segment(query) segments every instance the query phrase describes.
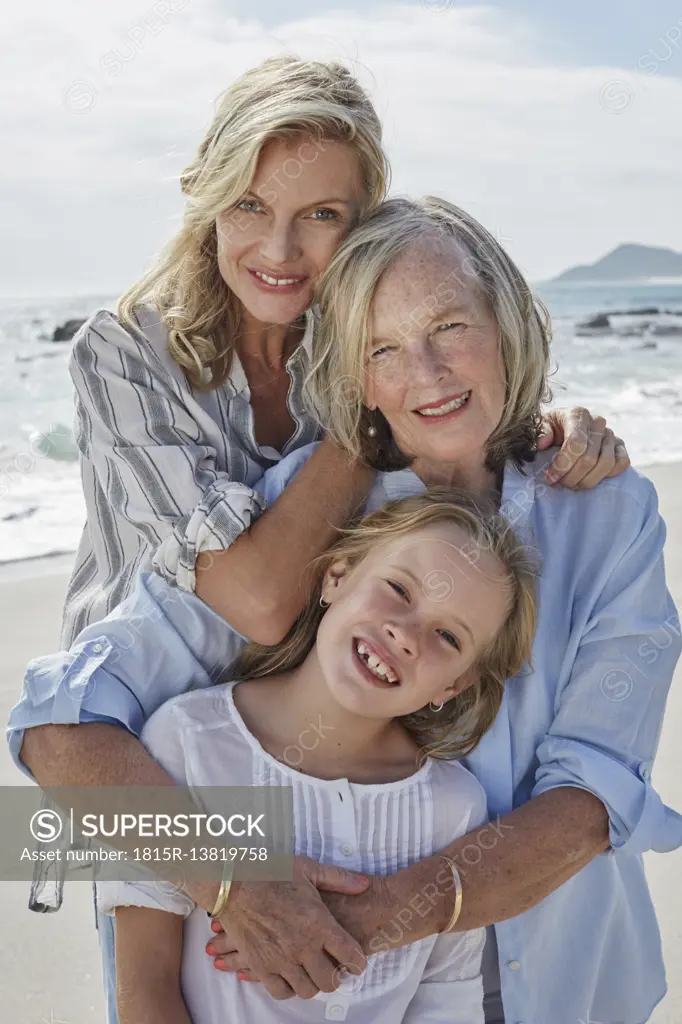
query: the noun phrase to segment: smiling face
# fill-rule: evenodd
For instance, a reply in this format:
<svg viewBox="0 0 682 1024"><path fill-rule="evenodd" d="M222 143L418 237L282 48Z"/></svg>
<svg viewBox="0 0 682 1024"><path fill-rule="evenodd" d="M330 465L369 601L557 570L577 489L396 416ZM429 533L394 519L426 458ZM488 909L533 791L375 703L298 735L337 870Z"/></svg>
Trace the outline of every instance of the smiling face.
<svg viewBox="0 0 682 1024"><path fill-rule="evenodd" d="M454 524L433 524L379 546L349 572L338 562L328 571L322 593L330 605L319 626L316 643L317 656L325 681L335 700L345 708L366 717L390 718L412 713L429 703L445 702L474 681L471 670L480 652L497 634L508 614L509 584L503 565L487 551L478 552L475 561L471 556L471 543L462 529Z"/></svg>
<svg viewBox="0 0 682 1024"><path fill-rule="evenodd" d="M293 141L272 140L263 147L251 187L240 202L220 214L216 221L219 269L224 280L242 304L247 318L262 324L291 324L311 304L316 283L360 210L363 189L358 154L348 143L300 138Z"/></svg>
<svg viewBox="0 0 682 1024"><path fill-rule="evenodd" d="M504 369L500 352L499 328L467 256L454 239L430 236L412 244L383 274L373 296L370 319L370 343L365 362L365 404L372 409L378 408L389 422L396 443L405 454L462 467L482 464L484 445L501 419L505 398Z"/></svg>

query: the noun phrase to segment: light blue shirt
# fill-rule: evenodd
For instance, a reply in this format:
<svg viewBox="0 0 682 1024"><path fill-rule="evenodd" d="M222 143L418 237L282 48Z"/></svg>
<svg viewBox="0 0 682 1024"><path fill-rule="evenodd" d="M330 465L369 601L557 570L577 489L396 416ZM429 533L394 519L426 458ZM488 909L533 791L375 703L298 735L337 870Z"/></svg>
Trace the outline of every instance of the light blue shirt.
<svg viewBox="0 0 682 1024"><path fill-rule="evenodd" d="M592 1021L638 1024L647 1020L666 989L659 933L641 856L645 850L669 851L682 846L682 816L664 804L652 786L651 774L671 678L682 648L679 618L666 586L662 551L666 532L652 483L633 468L587 492L548 488L543 479L551 451L527 465L525 474L510 466L505 470L501 512L541 557L538 627L532 655L533 666L507 682L502 708L490 730L464 763L485 787L492 821L553 787L576 786L596 794L608 810L611 847L530 911L495 926L503 1003L508 1024L577 1024ZM11 712L8 729L9 746L19 768L28 771L18 758L24 729L44 723L116 722L138 735L146 719L166 700L191 688L230 680L230 665L246 642L195 595L169 586L156 574L141 575L136 590L105 620L86 627L69 651L34 659L27 669L21 700ZM367 506L370 511L390 499L420 492L425 486L410 470L378 475ZM297 451L267 472L258 488L270 504L314 450L311 446ZM472 865L483 855L474 837L464 852ZM498 843L510 832L498 824Z"/></svg>

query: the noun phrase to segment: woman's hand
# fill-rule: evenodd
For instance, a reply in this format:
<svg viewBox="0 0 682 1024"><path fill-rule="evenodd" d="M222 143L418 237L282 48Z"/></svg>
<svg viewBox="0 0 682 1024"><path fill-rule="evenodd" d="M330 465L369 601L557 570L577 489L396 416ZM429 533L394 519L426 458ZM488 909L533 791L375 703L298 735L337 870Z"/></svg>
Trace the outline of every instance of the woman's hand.
<svg viewBox="0 0 682 1024"><path fill-rule="evenodd" d="M569 410L560 409L548 411L543 418L544 431L537 443L538 450L543 450L554 445L561 445L561 449L555 456L546 473L547 482L575 489L590 489L607 477L617 476L631 465L623 440L615 436L602 416L593 417L586 408L577 407Z"/></svg>
<svg viewBox="0 0 682 1024"><path fill-rule="evenodd" d="M370 876L368 889L363 893L351 896L335 891L323 891L322 898L337 922L356 938L366 956L383 951L393 945L400 946L415 941L441 930L450 919L452 908L440 906L444 902L441 898L424 903L418 894L438 888L430 884L432 870L426 860L387 876ZM212 928L216 933L207 946L207 952L215 958L215 968L229 972L236 972L241 981L262 981L249 960L239 951L235 930L227 920L224 929L221 922L213 921ZM348 962L339 960L332 976L334 990L338 988L346 974L361 974L356 961ZM412 910L416 898L420 903L418 917ZM361 968L367 966L367 960L362 957ZM229 908L225 918L230 917Z"/></svg>
<svg viewBox="0 0 682 1024"><path fill-rule="evenodd" d="M318 890L356 896L364 892L370 883L368 879L331 864L320 864L309 857L295 856L293 880L289 882L234 882L229 895L227 908L220 922L226 933L217 935L207 944L207 954L215 956L236 950L238 955L231 957L231 965L249 967L251 980L261 980L273 998L280 1000L296 995L302 998L312 998L318 991L333 992L341 984L340 964L357 975L363 971L367 961L360 944L338 924L323 902Z"/></svg>

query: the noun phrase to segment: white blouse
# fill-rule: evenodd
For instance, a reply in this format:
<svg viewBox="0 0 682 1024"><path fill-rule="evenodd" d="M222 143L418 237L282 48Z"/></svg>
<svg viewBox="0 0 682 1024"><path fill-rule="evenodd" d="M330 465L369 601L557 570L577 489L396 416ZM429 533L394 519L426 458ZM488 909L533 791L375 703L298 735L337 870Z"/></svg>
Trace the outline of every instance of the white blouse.
<svg viewBox="0 0 682 1024"><path fill-rule="evenodd" d="M474 776L458 762L429 759L411 777L383 784L357 784L344 779L325 780L306 775L271 756L248 730L233 701L233 682L181 694L162 705L147 721L140 737L152 756L178 784L193 786L257 785L290 786L293 790L295 853L369 874L388 875L429 855L487 821L486 794ZM328 1020L347 1020L357 1024L436 1024L483 1024L481 966L485 929L430 937L392 951L373 954L361 977L347 977L335 993L320 993L311 1000L274 1001L262 984L240 982L234 974L217 971L204 947L213 935L207 913L186 897L157 882L98 882L98 903L102 911L112 914L117 905L145 906L185 916L181 985L193 1024L251 1024L287 1024Z"/></svg>

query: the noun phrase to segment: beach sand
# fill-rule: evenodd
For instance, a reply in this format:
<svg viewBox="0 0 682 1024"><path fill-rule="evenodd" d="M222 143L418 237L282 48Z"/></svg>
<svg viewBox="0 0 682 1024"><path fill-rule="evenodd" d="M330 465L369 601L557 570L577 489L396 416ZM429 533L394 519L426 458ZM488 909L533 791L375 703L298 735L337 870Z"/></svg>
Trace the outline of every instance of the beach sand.
<svg viewBox="0 0 682 1024"><path fill-rule="evenodd" d="M40 915L27 911L28 883L0 883L0 990L2 994L2 1018L17 1024L105 1024L99 957L90 884L72 881L67 888L64 905L58 914ZM5 722L10 709L18 698L26 664L32 657L57 650L61 608L72 557L12 563L0 569L0 619L5 627L0 674L0 719ZM653 1024L682 1024L682 850L668 855L647 854L645 861L662 933L669 992L652 1017ZM642 469L657 486L661 510L668 527L666 558L668 585L678 608L682 610L682 463ZM654 774L656 788L667 803L682 811L682 662L672 687ZM0 745L0 785L31 784L15 769L4 743Z"/></svg>

